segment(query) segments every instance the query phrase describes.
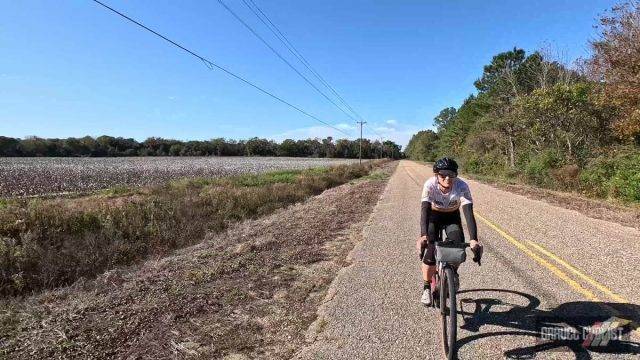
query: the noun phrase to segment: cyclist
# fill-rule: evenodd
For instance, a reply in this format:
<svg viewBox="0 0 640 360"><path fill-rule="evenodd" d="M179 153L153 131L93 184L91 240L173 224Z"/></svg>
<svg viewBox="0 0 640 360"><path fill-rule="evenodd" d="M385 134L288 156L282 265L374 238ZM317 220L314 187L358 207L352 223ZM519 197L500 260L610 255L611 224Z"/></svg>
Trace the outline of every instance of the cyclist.
<svg viewBox="0 0 640 360"><path fill-rule="evenodd" d="M421 302L425 305L431 305L431 299L430 280L436 271L435 252L435 243L444 228L448 240L458 242L464 242L464 236L459 208L461 207L467 224L470 240L470 246L475 255L474 260L480 257L482 247L477 238L477 228L473 211L472 198L468 184L462 179L457 177L458 166L455 160L446 157L436 161L433 167L434 176L426 181L423 188L421 208L421 235L416 242L416 249L422 261L421 268L424 282Z"/></svg>

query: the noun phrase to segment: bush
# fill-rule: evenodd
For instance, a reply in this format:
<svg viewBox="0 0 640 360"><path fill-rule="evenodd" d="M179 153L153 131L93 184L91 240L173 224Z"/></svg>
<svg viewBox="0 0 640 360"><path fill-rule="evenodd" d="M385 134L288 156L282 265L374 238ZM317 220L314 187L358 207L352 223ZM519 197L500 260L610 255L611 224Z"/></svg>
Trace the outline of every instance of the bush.
<svg viewBox="0 0 640 360"><path fill-rule="evenodd" d="M535 185L554 188L556 187L555 180L551 175L551 170L560 166L561 158L557 152L553 150L545 150L539 154L532 156L529 161L525 166L524 174L525 176L525 180L530 183Z"/></svg>
<svg viewBox="0 0 640 360"><path fill-rule="evenodd" d="M618 198L624 201L631 202L640 202L640 149L623 149L613 153L613 155L607 154L594 159L589 163L580 176L581 188L588 193L600 197L605 197Z"/></svg>
<svg viewBox="0 0 640 360"><path fill-rule="evenodd" d="M577 189L579 186L579 177L581 170L579 166L575 164L569 164L560 167L556 169L552 169L550 172L555 182L555 186L557 189L566 190Z"/></svg>
<svg viewBox="0 0 640 360"><path fill-rule="evenodd" d="M486 175L498 177L506 176L507 172L507 168L502 155L497 152L492 152L481 156L471 155L466 161L462 159L462 167L465 172L481 175Z"/></svg>

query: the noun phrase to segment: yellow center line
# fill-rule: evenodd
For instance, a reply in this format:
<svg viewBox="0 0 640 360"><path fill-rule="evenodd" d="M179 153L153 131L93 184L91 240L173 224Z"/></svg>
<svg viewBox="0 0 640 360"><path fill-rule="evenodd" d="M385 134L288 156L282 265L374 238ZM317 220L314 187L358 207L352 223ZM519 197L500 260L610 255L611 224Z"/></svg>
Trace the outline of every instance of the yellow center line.
<svg viewBox="0 0 640 360"><path fill-rule="evenodd" d="M629 301L621 296L615 293L607 287L581 271L549 251L544 247L530 240L524 239L527 243L539 251L567 269L587 282L599 290L604 293L612 299L617 302L624 303L629 303Z"/></svg>
<svg viewBox="0 0 640 360"><path fill-rule="evenodd" d="M590 291L571 278L565 273L536 254L522 243L511 236L490 221L485 218L476 211L474 211L475 216L477 217L490 227L496 231L506 239L539 263L547 268L573 288L584 295L588 299L595 302L601 301ZM617 302L624 303L630 303L628 300L616 294L606 287L566 262L540 245L530 240L525 240L526 243L563 266L604 293ZM618 310L608 304L602 303L601 306L607 309L617 316L620 316ZM633 329L630 334L632 339L637 340L640 336L640 329Z"/></svg>
<svg viewBox="0 0 640 360"><path fill-rule="evenodd" d="M527 255L546 268L559 278L588 299L592 301L601 301L594 293L587 289L567 275L567 274L531 250L527 246L510 235L493 223L482 216L476 211L474 211L476 217L477 217L487 225L497 232L503 237Z"/></svg>
<svg viewBox="0 0 640 360"><path fill-rule="evenodd" d="M419 187L421 187L419 180L418 180L413 176L409 170L410 167L404 166L403 167L407 174L414 182Z"/></svg>

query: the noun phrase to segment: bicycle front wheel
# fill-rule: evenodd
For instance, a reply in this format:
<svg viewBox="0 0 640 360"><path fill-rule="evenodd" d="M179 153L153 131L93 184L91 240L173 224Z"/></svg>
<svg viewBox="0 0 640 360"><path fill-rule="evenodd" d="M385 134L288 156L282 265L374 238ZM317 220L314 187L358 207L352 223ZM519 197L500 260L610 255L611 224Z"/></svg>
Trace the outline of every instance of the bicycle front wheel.
<svg viewBox="0 0 640 360"><path fill-rule="evenodd" d="M456 354L457 326L456 287L455 289L454 279L455 273L451 267L445 267L443 276L441 278L440 298L441 314L442 336L443 349L447 359L454 359Z"/></svg>

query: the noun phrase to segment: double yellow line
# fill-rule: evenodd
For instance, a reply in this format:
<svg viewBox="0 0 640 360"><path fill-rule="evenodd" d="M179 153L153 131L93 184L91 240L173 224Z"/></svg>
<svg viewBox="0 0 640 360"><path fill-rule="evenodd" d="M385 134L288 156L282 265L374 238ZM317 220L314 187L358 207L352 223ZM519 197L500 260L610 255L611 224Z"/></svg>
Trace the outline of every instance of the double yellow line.
<svg viewBox="0 0 640 360"><path fill-rule="evenodd" d="M476 217L497 232L508 241L537 262L549 270L555 275L574 289L582 294L588 299L592 301L602 301L593 292L572 278L564 271L552 263L538 254L543 255L597 289L615 302L626 303L630 301L615 293L610 289L556 255L541 245L529 240L520 241L509 234L494 223L484 217L476 211L474 211ZM538 250L537 254L532 249Z"/></svg>
<svg viewBox="0 0 640 360"><path fill-rule="evenodd" d="M475 216L498 233L504 238L534 260L549 270L555 275L584 296L590 301L601 302L601 299L596 296L593 292L572 278L565 272L532 250L532 248L575 275L603 293L610 299L616 302L623 303L630 303L627 299L615 293L610 289L554 254L543 246L529 240L519 241L498 226L481 215L474 211ZM606 308L614 314L619 314L618 310L607 304L601 303L602 307ZM640 329L636 329L631 332L631 337L636 340L640 338ZM529 245L531 248L527 247L525 243Z"/></svg>

